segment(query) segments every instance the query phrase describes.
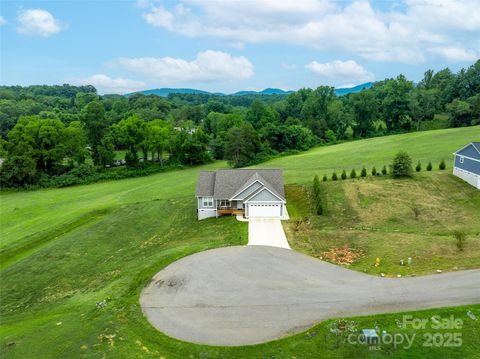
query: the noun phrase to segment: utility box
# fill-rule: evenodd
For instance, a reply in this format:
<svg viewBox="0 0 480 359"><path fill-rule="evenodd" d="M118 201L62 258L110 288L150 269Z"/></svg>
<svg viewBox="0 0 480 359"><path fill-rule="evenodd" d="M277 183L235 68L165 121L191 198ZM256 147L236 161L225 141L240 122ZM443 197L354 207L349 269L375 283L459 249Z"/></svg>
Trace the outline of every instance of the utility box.
<svg viewBox="0 0 480 359"><path fill-rule="evenodd" d="M374 345L378 344L379 342L379 337L375 330L373 329L363 329L362 332L365 344Z"/></svg>

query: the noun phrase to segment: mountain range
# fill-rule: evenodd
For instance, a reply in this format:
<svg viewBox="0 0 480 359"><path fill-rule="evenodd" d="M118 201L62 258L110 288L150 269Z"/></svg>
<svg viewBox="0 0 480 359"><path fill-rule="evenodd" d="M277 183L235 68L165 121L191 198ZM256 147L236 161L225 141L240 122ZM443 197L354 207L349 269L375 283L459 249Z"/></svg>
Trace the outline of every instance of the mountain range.
<svg viewBox="0 0 480 359"><path fill-rule="evenodd" d="M125 96L130 96L134 94L155 95L166 97L170 94L176 93L185 94L209 94L223 96L229 95L231 96L254 95L270 95L274 94L281 95L287 95L296 91L290 90L286 91L281 89L275 88L267 88L261 91L240 91L233 93L229 94L216 92L216 93L195 89L187 88L159 88L157 89L152 89L135 92L127 94ZM340 96L361 91L363 89L367 89L373 86L372 82L367 82L354 87L346 88L341 88L335 89L336 96Z"/></svg>

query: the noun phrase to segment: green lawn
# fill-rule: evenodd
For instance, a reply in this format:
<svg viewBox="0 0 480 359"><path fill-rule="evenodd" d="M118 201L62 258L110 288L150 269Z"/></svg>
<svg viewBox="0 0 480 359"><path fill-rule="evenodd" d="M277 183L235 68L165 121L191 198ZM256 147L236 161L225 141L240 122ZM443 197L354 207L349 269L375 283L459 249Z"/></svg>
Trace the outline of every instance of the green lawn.
<svg viewBox="0 0 480 359"><path fill-rule="evenodd" d="M139 292L156 272L181 257L215 247L246 244L247 226L231 217L197 222L193 194L198 171L227 166L223 161L205 166L157 174L146 177L58 189L48 189L31 192L0 193L0 202L1 316L0 341L2 358L64 358L87 357L135 358L143 357L163 358L300 358L321 356L334 358L357 357L430 357L471 358L480 350L478 340L480 324L465 316L469 308L480 318L480 306L419 312L418 316L431 317L433 313L443 315L454 314L465 320L462 331L464 345L459 348L425 348L419 340L410 350L386 346L372 353L366 346L346 344L328 330L329 322L322 323L306 333L262 345L236 348L222 348L194 345L172 339L155 330L143 317L138 302ZM362 164L380 166L388 163L398 148L407 149L415 159L438 161L442 158L449 160L453 151L471 140L480 138L480 127L427 132L373 139L314 149L299 155L274 160L257 167L284 167L286 183L310 183L314 173ZM371 327L376 324L392 333L399 313L355 319L361 327ZM97 309L96 303L104 300L106 305Z"/></svg>
<svg viewBox="0 0 480 359"><path fill-rule="evenodd" d="M354 166L357 170L357 174L364 165L370 170L373 165L378 171L385 165L390 164L395 154L401 150L408 151L415 163L421 160L424 170L429 160L437 170L440 160L445 159L448 171L452 169L453 153L471 141L478 141L480 137L480 126L466 128L439 130L421 132L367 139L330 146L318 147L309 151L293 156L282 157L254 166L260 168L283 168L286 183L310 183L315 174L322 176L326 174L330 177L335 169L339 176L342 169L346 169L348 174Z"/></svg>

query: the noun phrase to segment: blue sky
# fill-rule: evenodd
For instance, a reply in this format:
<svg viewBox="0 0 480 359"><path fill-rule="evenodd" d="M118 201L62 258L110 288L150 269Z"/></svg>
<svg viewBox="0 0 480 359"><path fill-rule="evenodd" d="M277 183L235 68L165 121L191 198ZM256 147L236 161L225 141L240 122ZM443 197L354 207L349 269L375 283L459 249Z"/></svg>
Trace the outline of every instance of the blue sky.
<svg viewBox="0 0 480 359"><path fill-rule="evenodd" d="M192 0L170 1L145 0L129 1L21 1L3 0L0 4L0 84L5 85L56 84L93 84L102 93L122 93L156 87L192 87L212 91L230 92L271 87L294 89L324 85L343 87L396 76L401 72L414 81L420 80L425 69L438 70L447 66L456 71L471 64L480 57L480 0L333 1L329 0Z"/></svg>

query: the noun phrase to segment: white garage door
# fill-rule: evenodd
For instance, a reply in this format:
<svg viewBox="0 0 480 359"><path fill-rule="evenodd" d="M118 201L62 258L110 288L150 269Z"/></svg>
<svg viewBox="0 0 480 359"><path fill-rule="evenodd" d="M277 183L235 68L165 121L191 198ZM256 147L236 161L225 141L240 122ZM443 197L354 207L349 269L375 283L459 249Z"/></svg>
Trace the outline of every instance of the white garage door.
<svg viewBox="0 0 480 359"><path fill-rule="evenodd" d="M280 217L281 215L281 208L282 204L249 204L249 214L248 212L249 217Z"/></svg>

